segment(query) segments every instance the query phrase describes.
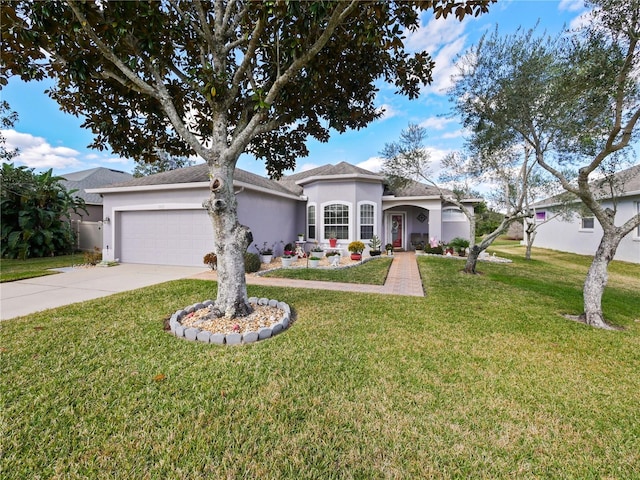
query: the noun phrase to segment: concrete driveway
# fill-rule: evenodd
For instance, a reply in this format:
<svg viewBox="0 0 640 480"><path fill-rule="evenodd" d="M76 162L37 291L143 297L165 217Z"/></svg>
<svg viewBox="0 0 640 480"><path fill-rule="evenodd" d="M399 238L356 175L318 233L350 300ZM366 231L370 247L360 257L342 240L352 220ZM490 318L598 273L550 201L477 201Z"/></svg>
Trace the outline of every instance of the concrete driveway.
<svg viewBox="0 0 640 480"><path fill-rule="evenodd" d="M30 279L0 284L0 321L26 315L40 311L79 302L182 278L191 277L207 270L202 267L164 266L136 264L121 264L116 266L72 269L63 273Z"/></svg>

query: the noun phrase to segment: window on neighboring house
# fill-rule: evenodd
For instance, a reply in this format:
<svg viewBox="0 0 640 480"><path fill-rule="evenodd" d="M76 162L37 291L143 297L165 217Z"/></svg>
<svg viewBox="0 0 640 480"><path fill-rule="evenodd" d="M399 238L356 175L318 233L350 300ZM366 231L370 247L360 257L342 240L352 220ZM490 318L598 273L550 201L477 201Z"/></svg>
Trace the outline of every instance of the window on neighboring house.
<svg viewBox="0 0 640 480"><path fill-rule="evenodd" d="M364 239L368 240L372 238L374 234L374 214L375 208L373 204L361 204L360 207L360 239Z"/></svg>
<svg viewBox="0 0 640 480"><path fill-rule="evenodd" d="M535 216L535 220L539 222L543 222L546 221L546 211L536 211Z"/></svg>
<svg viewBox="0 0 640 480"><path fill-rule="evenodd" d="M310 205L308 208L308 216L307 220L308 228L307 237L310 239L316 239L316 209L315 205Z"/></svg>
<svg viewBox="0 0 640 480"><path fill-rule="evenodd" d="M466 220L466 216L460 209L456 208L446 208L442 210L442 221L449 222L458 221L462 221Z"/></svg>
<svg viewBox="0 0 640 480"><path fill-rule="evenodd" d="M584 230L593 230L594 228L594 221L595 223L594 217L582 217L581 222L581 228Z"/></svg>
<svg viewBox="0 0 640 480"><path fill-rule="evenodd" d="M324 238L328 239L331 233L335 233L335 238L340 239L349 239L349 206L342 204L332 204L324 206Z"/></svg>

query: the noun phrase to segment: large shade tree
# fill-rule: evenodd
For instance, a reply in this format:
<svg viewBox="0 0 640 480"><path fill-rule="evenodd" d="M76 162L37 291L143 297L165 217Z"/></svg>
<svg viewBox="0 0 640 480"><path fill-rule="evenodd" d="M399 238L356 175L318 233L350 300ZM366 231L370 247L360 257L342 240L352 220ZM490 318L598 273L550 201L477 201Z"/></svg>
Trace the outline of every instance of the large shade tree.
<svg viewBox="0 0 640 480"><path fill-rule="evenodd" d="M625 169L624 152L631 149L640 116L640 87L638 80L640 45L640 1L598 0L586 2L593 7L591 22L581 31L554 38L531 31L501 37L497 31L486 36L463 60L461 73L456 83L456 91L460 93L457 109L473 136L474 142L487 151L496 151L515 144L526 144L532 151L538 164L555 177L565 190L579 199L603 227L603 235L588 272L583 288L584 312L581 317L587 324L608 329L602 310L602 298L607 281L607 270L621 240L640 224L640 215L616 219L617 209L615 200L610 208L601 203L604 197L614 197L619 190L619 173Z"/></svg>
<svg viewBox="0 0 640 480"><path fill-rule="evenodd" d="M242 255L253 238L250 231L238 222L232 182L235 165L241 153L247 152L265 160L268 172L275 176L295 165L296 158L306 154L305 140L310 136L326 142L330 128L340 131L363 127L381 115L374 103L377 82L381 79L396 86L399 93L416 97L421 86L431 81L432 60L427 52L406 53L402 39L403 31L417 27L421 11L431 9L436 16L478 14L486 10L490 0L397 2L379 1L256 2L237 0L169 0L118 2L1 2L4 76L17 74L27 80L53 76L57 85L49 93L65 111L86 117L84 125L96 134L94 148L111 147L116 153L138 159L152 156L158 148L172 155L199 155L210 168L210 197L205 203L214 227L214 250L217 255L219 283L216 305L217 313L240 317L248 312Z"/></svg>

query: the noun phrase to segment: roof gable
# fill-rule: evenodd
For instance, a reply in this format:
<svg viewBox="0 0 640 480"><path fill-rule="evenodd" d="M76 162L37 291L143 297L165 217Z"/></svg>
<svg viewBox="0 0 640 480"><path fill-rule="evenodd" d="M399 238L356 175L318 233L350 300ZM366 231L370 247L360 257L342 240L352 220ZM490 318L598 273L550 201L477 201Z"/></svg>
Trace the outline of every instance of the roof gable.
<svg viewBox="0 0 640 480"><path fill-rule="evenodd" d="M98 205L102 204L102 197L98 194L92 193L88 193L84 190L95 188L102 187L128 180L134 177L131 174L124 172L101 167L60 175L65 179L60 182L69 190L78 190L74 195L80 197L88 204L93 204Z"/></svg>

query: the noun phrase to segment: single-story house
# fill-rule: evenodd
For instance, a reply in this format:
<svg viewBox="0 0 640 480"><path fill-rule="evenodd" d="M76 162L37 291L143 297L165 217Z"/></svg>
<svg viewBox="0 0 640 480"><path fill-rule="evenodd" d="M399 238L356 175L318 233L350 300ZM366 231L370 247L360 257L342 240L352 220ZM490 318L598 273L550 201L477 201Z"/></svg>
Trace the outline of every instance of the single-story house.
<svg viewBox="0 0 640 480"><path fill-rule="evenodd" d="M534 246L556 250L586 255L594 255L602 238L603 231L601 225L589 210L576 204L575 213L568 218L554 215L559 205L556 196L536 203L533 207L533 220L540 223L536 230ZM618 180L616 196L617 208L615 220L616 225L621 225L634 215L640 213L640 163L616 174ZM640 263L640 227L637 227L622 239L619 245L614 259L635 263ZM603 189L601 202L604 207L613 208L613 197Z"/></svg>
<svg viewBox="0 0 640 480"><path fill-rule="evenodd" d="M71 212L72 227L76 235L78 250L91 250L95 247L102 248L103 199L100 194L87 192L87 190L112 184L125 182L132 179L133 175L121 171L100 167L91 169L60 175L65 179L60 182L67 190L78 190L72 195L82 198L85 202L87 212L80 211L79 213Z"/></svg>
<svg viewBox="0 0 640 480"><path fill-rule="evenodd" d="M435 188L416 182L396 191L390 190L383 176L342 161L336 165L328 165L273 180L239 169L235 171L234 182L238 203L238 220L250 228L256 245L276 243L275 255L282 254L283 243L294 242L299 234L305 234L307 252L316 242L328 248L328 239L333 236L338 239L338 248L346 252L347 245L354 240L361 240L366 244L376 234L384 245L391 242L396 249L411 250L418 239L427 242L431 238L447 241L455 237L469 238L469 223L465 215L455 206L443 201ZM148 263L201 266L206 253L212 251L213 228L202 202L209 197L209 181L207 164L193 166L139 178L106 187L91 189L91 193L102 195L105 220L103 232L103 259L132 263ZM464 204L472 208L481 199L465 199ZM248 251L257 251L253 244Z"/></svg>

